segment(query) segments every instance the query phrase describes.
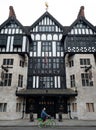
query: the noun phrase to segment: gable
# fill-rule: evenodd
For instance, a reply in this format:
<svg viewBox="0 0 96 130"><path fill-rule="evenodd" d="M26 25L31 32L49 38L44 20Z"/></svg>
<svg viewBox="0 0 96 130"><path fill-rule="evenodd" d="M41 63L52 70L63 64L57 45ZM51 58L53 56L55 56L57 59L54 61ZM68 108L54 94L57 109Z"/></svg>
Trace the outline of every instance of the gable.
<svg viewBox="0 0 96 130"><path fill-rule="evenodd" d="M67 33L66 32L66 37L64 42L64 46L65 52L76 53L95 53L96 51L96 31L93 25L92 25L84 18L79 18L81 19L77 19L70 27Z"/></svg>
<svg viewBox="0 0 96 130"><path fill-rule="evenodd" d="M26 32L24 28L19 21L15 18L10 18L4 22L0 27L0 34L25 34Z"/></svg>
<svg viewBox="0 0 96 130"><path fill-rule="evenodd" d="M31 31L34 32L63 32L63 26L54 18L53 17L52 15L51 15L47 12L43 14L30 28Z"/></svg>
<svg viewBox="0 0 96 130"><path fill-rule="evenodd" d="M94 28L91 24L89 24L86 22L79 20L81 21L79 21L74 25L73 25L68 33L68 34L77 35L92 35L96 33L95 29Z"/></svg>
<svg viewBox="0 0 96 130"><path fill-rule="evenodd" d="M4 52L9 53L23 53L28 52L29 43L28 34L26 30L25 29L16 18L12 17L8 18L0 27L0 53L6 53Z"/></svg>

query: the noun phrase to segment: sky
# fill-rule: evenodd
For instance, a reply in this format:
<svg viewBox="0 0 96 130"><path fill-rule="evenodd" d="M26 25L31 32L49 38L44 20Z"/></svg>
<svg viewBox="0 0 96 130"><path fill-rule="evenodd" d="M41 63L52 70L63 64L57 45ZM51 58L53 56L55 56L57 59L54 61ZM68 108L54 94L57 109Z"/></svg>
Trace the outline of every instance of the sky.
<svg viewBox="0 0 96 130"><path fill-rule="evenodd" d="M85 16L88 21L92 24L96 26L96 0L0 0L0 24L1 24L8 19L9 13L9 6L13 6L15 11L16 17L22 25L26 26L30 26L40 17L46 12L46 8L45 3L46 1L48 4L48 11L61 25L66 26L70 26L76 19L81 6L84 6L85 8Z"/></svg>

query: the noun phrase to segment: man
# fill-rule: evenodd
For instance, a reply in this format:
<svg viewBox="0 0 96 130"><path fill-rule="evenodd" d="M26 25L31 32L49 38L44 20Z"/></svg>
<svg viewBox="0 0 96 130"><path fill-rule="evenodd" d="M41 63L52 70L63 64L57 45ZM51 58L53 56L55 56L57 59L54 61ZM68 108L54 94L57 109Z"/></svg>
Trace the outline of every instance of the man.
<svg viewBox="0 0 96 130"><path fill-rule="evenodd" d="M41 117L44 122L49 115L45 112L46 108L43 108L42 112L41 113Z"/></svg>

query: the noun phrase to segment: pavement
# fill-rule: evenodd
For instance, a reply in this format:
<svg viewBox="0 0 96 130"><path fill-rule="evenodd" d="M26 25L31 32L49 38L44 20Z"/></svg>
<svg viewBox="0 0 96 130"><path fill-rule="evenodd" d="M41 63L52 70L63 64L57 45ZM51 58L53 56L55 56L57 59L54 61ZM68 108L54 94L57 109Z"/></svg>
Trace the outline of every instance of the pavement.
<svg viewBox="0 0 96 130"><path fill-rule="evenodd" d="M96 120L84 120L70 119L65 119L61 122L60 123L57 119L56 122L56 127L96 127ZM31 127L29 126L33 127L37 126L37 120L31 121L30 121L27 119L20 119L16 120L12 120L10 121L4 120L0 120L0 127Z"/></svg>

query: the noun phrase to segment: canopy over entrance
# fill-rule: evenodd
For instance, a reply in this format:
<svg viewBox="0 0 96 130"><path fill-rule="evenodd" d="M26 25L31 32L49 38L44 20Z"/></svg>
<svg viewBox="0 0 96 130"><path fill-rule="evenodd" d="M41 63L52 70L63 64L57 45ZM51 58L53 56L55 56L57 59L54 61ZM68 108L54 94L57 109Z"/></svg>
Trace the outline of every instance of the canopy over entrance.
<svg viewBox="0 0 96 130"><path fill-rule="evenodd" d="M60 95L65 96L77 96L77 91L76 90L68 89L70 88L66 89L43 89L45 90L41 89L27 89L17 90L16 92L16 96L29 96L34 95L32 96L39 95L45 95L48 96L46 95L50 96L48 95L55 96L53 95L57 96L55 95L60 96Z"/></svg>

